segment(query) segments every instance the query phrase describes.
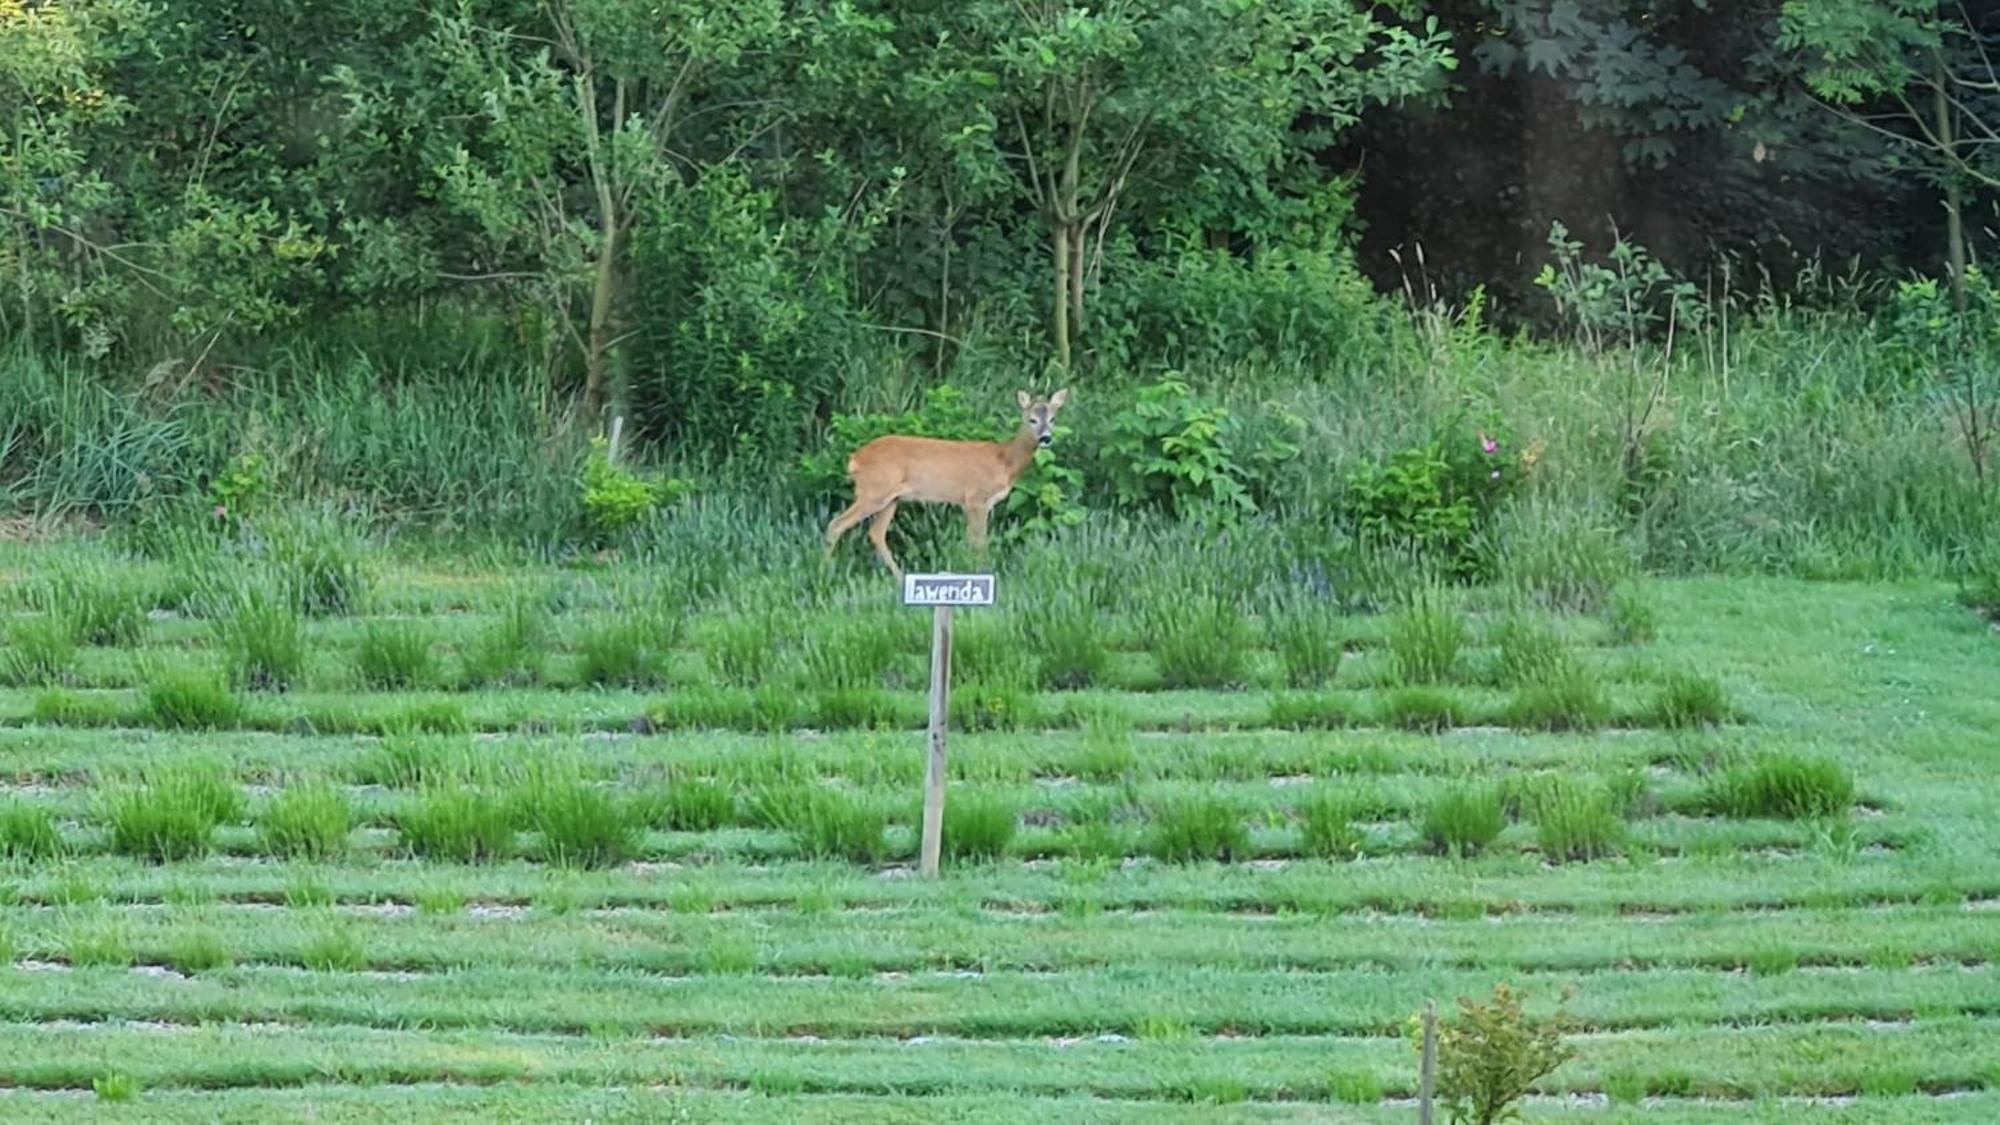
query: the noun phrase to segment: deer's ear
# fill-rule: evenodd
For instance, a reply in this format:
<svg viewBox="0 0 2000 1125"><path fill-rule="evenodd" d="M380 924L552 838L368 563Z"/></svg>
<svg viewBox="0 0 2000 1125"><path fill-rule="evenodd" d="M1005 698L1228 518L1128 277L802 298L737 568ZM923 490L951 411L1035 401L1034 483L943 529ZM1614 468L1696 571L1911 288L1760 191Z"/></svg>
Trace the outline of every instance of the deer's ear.
<svg viewBox="0 0 2000 1125"><path fill-rule="evenodd" d="M1032 398L1026 390L1017 392L1017 401L1020 408L1024 411L1028 409L1032 404Z"/></svg>
<svg viewBox="0 0 2000 1125"><path fill-rule="evenodd" d="M1059 409L1066 403L1068 395L1068 389L1064 388L1056 392L1049 400L1049 404L1052 410Z"/></svg>

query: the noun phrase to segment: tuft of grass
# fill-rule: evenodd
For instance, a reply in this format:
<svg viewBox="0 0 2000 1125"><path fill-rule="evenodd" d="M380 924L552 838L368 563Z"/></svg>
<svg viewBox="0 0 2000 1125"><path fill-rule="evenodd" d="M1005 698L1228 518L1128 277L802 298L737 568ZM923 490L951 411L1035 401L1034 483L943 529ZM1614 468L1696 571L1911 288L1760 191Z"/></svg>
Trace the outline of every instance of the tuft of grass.
<svg viewBox="0 0 2000 1125"><path fill-rule="evenodd" d="M104 816L108 825L111 851L164 863L192 858L207 853L215 827L222 823L240 821L245 803L240 787L217 767L186 763L157 772L135 785L112 794L105 803Z"/></svg>
<svg viewBox="0 0 2000 1125"><path fill-rule="evenodd" d="M779 660L779 632L773 617L760 613L749 613L720 618L709 622L698 632L698 642L704 653L710 675L726 686L754 687L766 682Z"/></svg>
<svg viewBox="0 0 2000 1125"><path fill-rule="evenodd" d="M242 720L243 707L223 677L210 670L185 666L155 669L145 690L143 707L145 717L156 727L169 730L218 730L233 727Z"/></svg>
<svg viewBox="0 0 2000 1125"><path fill-rule="evenodd" d="M324 782L289 785L270 800L257 820L260 843L266 854L282 859L320 861L335 858L345 850L352 825L352 814L345 792Z"/></svg>
<svg viewBox="0 0 2000 1125"><path fill-rule="evenodd" d="M1994 622L2000 622L2000 557L1989 557L1969 574L1960 575L1958 597L1962 605Z"/></svg>
<svg viewBox="0 0 2000 1125"><path fill-rule="evenodd" d="M1498 838L1505 826L1505 815L1501 796L1489 787L1460 786L1449 790L1437 797L1426 811L1420 827L1420 835L1429 851L1434 853L1461 857L1476 854L1490 847Z"/></svg>
<svg viewBox="0 0 2000 1125"><path fill-rule="evenodd" d="M822 692L818 697L815 712L815 721L821 730L880 730L896 727L901 711L896 698L883 689L874 687L851 687Z"/></svg>
<svg viewBox="0 0 2000 1125"><path fill-rule="evenodd" d="M1807 819L1845 815L1854 802L1854 784L1849 774L1834 762L1780 751L1724 770L1709 779L1697 802L1702 810L1712 814L1740 818Z"/></svg>
<svg viewBox="0 0 2000 1125"><path fill-rule="evenodd" d="M1504 618L1494 630L1491 638L1497 651L1493 677L1503 687L1517 687L1545 680L1563 669L1572 660L1563 639L1549 623L1539 618L1517 613Z"/></svg>
<svg viewBox="0 0 2000 1125"><path fill-rule="evenodd" d="M1344 636L1337 607L1326 603L1314 602L1283 607L1273 612L1268 620L1268 634L1285 670L1287 682L1292 688L1316 688L1334 683L1343 656Z"/></svg>
<svg viewBox="0 0 2000 1125"><path fill-rule="evenodd" d="M1633 588L1622 586L1614 591L1604 610L1604 618L1616 643L1627 645L1641 644L1652 641L1657 633L1658 613L1652 601Z"/></svg>
<svg viewBox="0 0 2000 1125"><path fill-rule="evenodd" d="M1350 698L1333 692L1295 692L1274 693L1269 699L1266 720L1267 725L1276 729L1300 731L1348 728L1357 725L1360 717Z"/></svg>
<svg viewBox="0 0 2000 1125"><path fill-rule="evenodd" d="M453 887L426 887L416 894L415 903L420 914L436 917L451 917L463 912L465 905L465 896Z"/></svg>
<svg viewBox="0 0 2000 1125"><path fill-rule="evenodd" d="M36 724L52 726L97 727L116 725L124 719L124 711L116 697L98 694L86 694L62 688L49 688L37 693L31 705L31 716Z"/></svg>
<svg viewBox="0 0 2000 1125"><path fill-rule="evenodd" d="M1602 1080L1603 1092L1614 1105L1636 1106L1647 1094L1647 1082L1644 1074L1629 1068L1619 1068L1607 1072Z"/></svg>
<svg viewBox="0 0 2000 1125"><path fill-rule="evenodd" d="M1722 683L1714 677L1688 668L1669 672L1660 683L1644 714L1644 720L1649 725L1667 729L1683 729L1722 725L1736 719L1736 712Z"/></svg>
<svg viewBox="0 0 2000 1125"><path fill-rule="evenodd" d="M235 962L220 935L209 928L194 928L177 933L170 941L166 957L167 964L178 972L191 975L230 967Z"/></svg>
<svg viewBox="0 0 2000 1125"><path fill-rule="evenodd" d="M1444 604L1442 596L1433 592L1418 597L1406 608L1392 617L1389 624L1388 646L1398 681L1407 686L1442 683L1452 678L1467 638L1467 626L1464 614L1455 608Z"/></svg>
<svg viewBox="0 0 2000 1125"><path fill-rule="evenodd" d="M1249 839L1241 807L1234 801L1222 796L1202 795L1180 798L1163 803L1154 809L1147 843L1150 853L1167 862L1193 862L1207 860L1226 862L1249 856Z"/></svg>
<svg viewBox="0 0 2000 1125"><path fill-rule="evenodd" d="M645 688L664 683L664 645L671 646L672 636L662 637L662 626L652 618L643 618L602 625L586 631L576 642L578 662L577 673L580 682L591 686Z"/></svg>
<svg viewBox="0 0 2000 1125"><path fill-rule="evenodd" d="M373 755L359 763L354 775L356 782L399 788L413 788L441 783L450 780L464 780L473 772L474 750L463 738L405 733L390 735Z"/></svg>
<svg viewBox="0 0 2000 1125"><path fill-rule="evenodd" d="M77 657L76 643L69 625L59 617L51 614L19 620L7 629L7 647L0 654L0 679L10 686L51 686L66 683L72 676Z"/></svg>
<svg viewBox="0 0 2000 1125"><path fill-rule="evenodd" d="M97 1100L109 1103L123 1103L135 1100L141 1089L138 1079L128 1072L115 1071L93 1076L91 1082L92 1093Z"/></svg>
<svg viewBox="0 0 2000 1125"><path fill-rule="evenodd" d="M954 860L995 860L1004 856L1018 829L1018 809L999 795L974 792L953 795L944 805L941 846L947 858Z"/></svg>
<svg viewBox="0 0 2000 1125"><path fill-rule="evenodd" d="M813 859L839 859L868 865L879 861L886 851L886 817L881 809L865 798L811 783L765 788L753 797L753 815L761 822L790 834L798 853Z"/></svg>
<svg viewBox="0 0 2000 1125"><path fill-rule="evenodd" d="M1086 729L1082 748L1073 767L1078 777L1085 781L1100 784L1116 783L1135 777L1139 767L1138 755L1133 747L1130 721L1102 718L1093 721Z"/></svg>
<svg viewBox="0 0 2000 1125"><path fill-rule="evenodd" d="M1328 1089L1333 1100L1344 1104L1373 1106L1379 1104L1384 1095L1384 1087L1379 1077L1371 1070L1335 1072L1328 1080Z"/></svg>
<svg viewBox="0 0 2000 1125"><path fill-rule="evenodd" d="M436 663L434 643L428 629L414 621L376 621L368 622L354 650L354 664L362 685L377 690L403 690L427 686L435 681Z"/></svg>
<svg viewBox="0 0 2000 1125"><path fill-rule="evenodd" d="M735 797L727 787L707 779L672 780L665 785L641 793L634 801L634 811L643 823L659 830L685 832L710 832L732 823L736 817Z"/></svg>
<svg viewBox="0 0 2000 1125"><path fill-rule="evenodd" d="M1613 523L1588 506L1534 500L1510 506L1499 514L1495 534L1498 571L1502 581L1536 604L1553 611L1587 613L1601 609L1616 585L1634 571L1634 554Z"/></svg>
<svg viewBox="0 0 2000 1125"><path fill-rule="evenodd" d="M979 686L1005 693L1024 695L1033 691L1040 678L1035 657L1023 640L1018 629L1010 628L1006 620L990 616L960 616L953 638L952 675L954 682Z"/></svg>
<svg viewBox="0 0 2000 1125"><path fill-rule="evenodd" d="M39 861L58 857L67 850L55 816L48 808L15 798L0 810L0 859Z"/></svg>
<svg viewBox="0 0 2000 1125"><path fill-rule="evenodd" d="M81 926L71 930L64 936L64 960L75 968L125 968L132 964L133 958L127 941L122 931L107 924L93 927Z"/></svg>
<svg viewBox="0 0 2000 1125"><path fill-rule="evenodd" d="M72 642L87 645L130 647L139 641L147 623L144 593L128 574L106 566L88 566L72 570L63 570L50 578L41 607L60 622Z"/></svg>
<svg viewBox="0 0 2000 1125"><path fill-rule="evenodd" d="M1029 725L1036 713L1032 695L1025 689L976 681L953 688L949 705L951 725L967 731L993 731L1016 730Z"/></svg>
<svg viewBox="0 0 2000 1125"><path fill-rule="evenodd" d="M1142 617L1142 633L1158 662L1162 686L1169 688L1223 688L1240 686L1247 681L1248 649L1242 612L1233 602L1213 594L1158 599L1147 606Z"/></svg>
<svg viewBox="0 0 2000 1125"><path fill-rule="evenodd" d="M621 864L637 852L639 841L639 820L633 809L607 788L591 784L564 769L537 770L524 781L514 800L528 826L539 835L543 860L562 868L604 868Z"/></svg>
<svg viewBox="0 0 2000 1125"><path fill-rule="evenodd" d="M410 702L399 709L382 717L379 723L379 731L389 736L420 734L447 735L463 735L471 732L473 724L458 701L446 698L437 698Z"/></svg>
<svg viewBox="0 0 2000 1125"><path fill-rule="evenodd" d="M457 863L496 862L515 854L514 820L505 804L489 795L458 783L427 786L420 794L405 800L395 816L404 849L414 857Z"/></svg>
<svg viewBox="0 0 2000 1125"><path fill-rule="evenodd" d="M546 599L526 592L517 591L507 598L497 619L476 637L470 647L461 654L463 677L470 686L518 686L536 683L542 678L549 627Z"/></svg>
<svg viewBox="0 0 2000 1125"><path fill-rule="evenodd" d="M1538 848L1544 857L1555 862L1589 861L1613 854L1624 844L1625 828L1610 794L1601 787L1570 782L1565 779L1544 788L1537 796L1532 813L1536 824Z"/></svg>
<svg viewBox="0 0 2000 1125"><path fill-rule="evenodd" d="M798 672L802 688L824 692L881 690L902 654L908 634L897 627L897 622L878 613L856 617L825 619L805 635L798 652Z"/></svg>
<svg viewBox="0 0 2000 1125"><path fill-rule="evenodd" d="M1336 859L1353 859L1360 856L1365 844L1365 833L1356 823L1362 811L1360 804L1349 795L1321 785L1297 808L1301 853L1308 856Z"/></svg>
<svg viewBox="0 0 2000 1125"><path fill-rule="evenodd" d="M315 616L350 615L364 611L372 579L368 545L351 518L330 510L290 513L280 518L263 522L258 528L265 545L265 561L289 603L303 613Z"/></svg>
<svg viewBox="0 0 2000 1125"><path fill-rule="evenodd" d="M1585 731L1597 729L1609 721L1612 707L1593 668L1578 659L1566 655L1552 667L1547 668L1538 676L1518 685L1505 713L1508 725L1517 729L1552 731Z"/></svg>
<svg viewBox="0 0 2000 1125"><path fill-rule="evenodd" d="M1377 718L1383 725L1425 733L1438 733L1460 725L1459 705L1448 692L1434 687L1412 686L1395 689L1380 700L1377 710Z"/></svg>
<svg viewBox="0 0 2000 1125"><path fill-rule="evenodd" d="M1022 646L1034 659L1041 689L1053 691L1079 690L1101 683L1107 673L1111 653L1105 642L1102 621L1093 606L1077 594L1065 590L1031 613L1018 616L1016 630Z"/></svg>
<svg viewBox="0 0 2000 1125"><path fill-rule="evenodd" d="M297 683L306 664L304 629L300 614L289 602L264 587L252 584L234 590L214 617L214 630L231 680L237 687L257 691L283 691Z"/></svg>
<svg viewBox="0 0 2000 1125"><path fill-rule="evenodd" d="M355 972L366 968L368 963L363 945L358 935L350 927L334 926L321 932L310 940L301 948L300 963L309 970L324 972Z"/></svg>

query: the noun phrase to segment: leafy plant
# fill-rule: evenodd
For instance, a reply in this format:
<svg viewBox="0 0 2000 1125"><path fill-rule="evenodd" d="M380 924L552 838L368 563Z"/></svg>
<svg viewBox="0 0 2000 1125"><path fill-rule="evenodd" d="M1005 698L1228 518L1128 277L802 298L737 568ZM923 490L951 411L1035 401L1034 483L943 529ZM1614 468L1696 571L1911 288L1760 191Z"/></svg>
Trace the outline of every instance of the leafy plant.
<svg viewBox="0 0 2000 1125"><path fill-rule="evenodd" d="M757 815L766 823L789 833L799 853L813 859L840 859L856 863L871 864L880 860L885 850L886 815L866 798L821 786L808 784L770 788L757 793L753 803Z"/></svg>
<svg viewBox="0 0 2000 1125"><path fill-rule="evenodd" d="M1605 608L1605 618L1615 640L1621 644L1640 644L1652 640L1657 632L1657 612L1652 602L1632 587L1618 587Z"/></svg>
<svg viewBox="0 0 2000 1125"><path fill-rule="evenodd" d="M1298 434L1266 433L1263 441L1245 448L1241 424L1227 408L1200 402L1187 382L1171 375L1139 388L1133 403L1113 415L1101 453L1109 466L1117 501L1126 506L1162 510L1176 517L1228 526L1257 511L1266 473L1299 453Z"/></svg>
<svg viewBox="0 0 2000 1125"><path fill-rule="evenodd" d="M709 832L731 823L736 816L735 797L727 787L712 781L693 779L678 779L641 793L635 802L635 810L644 822L661 830L687 832Z"/></svg>
<svg viewBox="0 0 2000 1125"><path fill-rule="evenodd" d="M1596 674L1587 663L1566 654L1556 665L1517 687L1506 713L1508 724L1518 729L1554 731L1579 731L1598 729L1610 719L1610 703Z"/></svg>
<svg viewBox="0 0 2000 1125"><path fill-rule="evenodd" d="M1519 1104L1537 1082L1553 1072L1575 1054L1562 1040L1566 1020L1560 1008L1550 1017L1530 1017L1524 1010L1521 995L1505 982L1496 985L1491 1000L1484 1003L1461 996L1455 1018L1438 1021L1437 1042L1439 1100L1455 1125L1493 1125L1519 1116Z"/></svg>
<svg viewBox="0 0 2000 1125"><path fill-rule="evenodd" d="M603 545L630 531L658 511L676 504L692 490L692 485L684 480L636 473L612 460L609 442L602 436L594 437L584 463L581 484L582 509L587 533L593 543Z"/></svg>
<svg viewBox="0 0 2000 1125"><path fill-rule="evenodd" d="M216 826L241 819L244 801L241 789L217 767L187 763L156 772L138 784L113 793L105 802L104 815L109 827L109 845L114 852L163 863L183 860L207 853Z"/></svg>
<svg viewBox="0 0 2000 1125"><path fill-rule="evenodd" d="M1538 847L1544 857L1555 862L1586 861L1610 855L1621 845L1625 837L1624 827L1609 795L1600 787L1565 782L1553 786L1538 796L1533 812L1536 823Z"/></svg>
<svg viewBox="0 0 2000 1125"><path fill-rule="evenodd" d="M1339 509L1346 523L1360 536L1390 546L1411 549L1460 579L1478 576L1490 562L1480 551L1480 541L1492 515L1519 486L1539 455L1538 446L1509 455L1505 430L1496 420L1478 428L1456 417L1444 422L1431 440L1393 452L1380 461L1361 461L1345 475Z"/></svg>

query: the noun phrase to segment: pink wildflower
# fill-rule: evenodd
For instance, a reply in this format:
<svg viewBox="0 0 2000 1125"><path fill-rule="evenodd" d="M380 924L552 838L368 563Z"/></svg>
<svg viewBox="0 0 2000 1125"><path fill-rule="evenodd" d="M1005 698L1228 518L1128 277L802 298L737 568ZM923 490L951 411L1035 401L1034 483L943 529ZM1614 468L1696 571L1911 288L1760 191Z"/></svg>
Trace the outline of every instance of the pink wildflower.
<svg viewBox="0 0 2000 1125"><path fill-rule="evenodd" d="M1497 452L1498 447L1498 443L1484 432L1480 432L1478 436L1480 440L1482 449L1485 454L1491 455Z"/></svg>
<svg viewBox="0 0 2000 1125"><path fill-rule="evenodd" d="M213 513L216 518L225 518L227 514L226 506L222 504L217 504L214 508Z"/></svg>

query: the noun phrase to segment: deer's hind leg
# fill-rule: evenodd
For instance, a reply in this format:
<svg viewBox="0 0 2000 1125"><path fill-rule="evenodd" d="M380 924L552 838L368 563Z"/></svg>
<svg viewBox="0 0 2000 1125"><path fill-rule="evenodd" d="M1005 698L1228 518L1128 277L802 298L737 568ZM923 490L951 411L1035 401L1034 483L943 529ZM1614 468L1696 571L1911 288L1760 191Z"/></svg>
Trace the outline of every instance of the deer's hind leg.
<svg viewBox="0 0 2000 1125"><path fill-rule="evenodd" d="M874 514L867 534L877 554L900 581L904 573L887 546L887 535L898 506L896 500L891 500L888 504Z"/></svg>
<svg viewBox="0 0 2000 1125"><path fill-rule="evenodd" d="M881 505L871 505L858 494L854 502L830 521L827 529L825 547L825 556L830 558L837 544L847 531L864 519L880 510Z"/></svg>

